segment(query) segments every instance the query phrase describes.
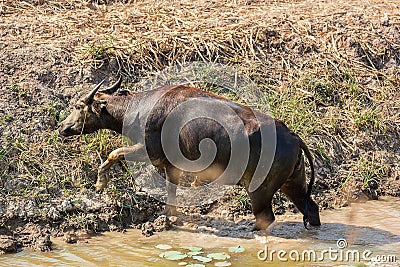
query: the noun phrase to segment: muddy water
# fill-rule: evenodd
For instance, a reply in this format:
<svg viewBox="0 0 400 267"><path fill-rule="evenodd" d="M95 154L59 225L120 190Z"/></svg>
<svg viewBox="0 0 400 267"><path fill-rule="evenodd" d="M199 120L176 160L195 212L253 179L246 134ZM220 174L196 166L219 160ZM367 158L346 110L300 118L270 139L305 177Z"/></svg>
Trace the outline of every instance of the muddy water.
<svg viewBox="0 0 400 267"><path fill-rule="evenodd" d="M326 211L321 214L323 225L317 229L304 230L300 216L278 216L277 221L268 232L259 233L253 238L248 239L231 237L221 237L214 234L194 233L184 229L159 233L149 238L143 237L138 230L130 230L125 233L107 233L90 239L82 243L71 245L66 244L59 240L55 240L55 250L47 253L32 252L27 250L19 253L0 256L0 266L179 266L178 262L197 263L202 263L192 258L188 258L178 261L173 261L158 257L163 250L154 247L159 244L168 244L173 247L169 250L187 251L179 246L201 246L204 253L199 255L205 256L209 253L226 252L231 256L229 260L214 260L204 265L213 267L216 262L226 261L236 266L359 266L365 264L369 266L400 266L400 199L386 198L381 200L353 204L349 207L336 210ZM233 253L228 251L228 247L239 246L245 248L245 252ZM279 250L283 251L278 255Z"/></svg>

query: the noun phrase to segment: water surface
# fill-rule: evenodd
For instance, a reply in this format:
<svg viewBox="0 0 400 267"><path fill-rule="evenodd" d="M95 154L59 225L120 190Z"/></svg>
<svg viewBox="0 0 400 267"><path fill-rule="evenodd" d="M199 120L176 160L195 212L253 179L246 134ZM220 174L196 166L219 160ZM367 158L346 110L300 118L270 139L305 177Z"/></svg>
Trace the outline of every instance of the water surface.
<svg viewBox="0 0 400 267"><path fill-rule="evenodd" d="M149 238L142 236L139 230L129 230L124 233L106 233L76 244L66 244L62 240L54 239L55 247L54 251L43 253L26 250L15 254L8 254L0 256L0 266L179 266L178 262L197 263L202 263L192 258L188 258L178 261L172 261L158 256L163 250L154 247L159 244L169 244L175 250L186 252L181 246L193 246L202 247L203 256L216 252L226 252L232 257L226 260L234 266L356 266L364 265L381 266L400 266L400 199L392 198L385 198L378 201L369 201L365 203L355 203L350 206L341 209L325 211L321 213L322 226L308 230L304 229L301 216L297 215L283 216L277 216L277 222L267 231L256 234L255 238L247 239L231 237L223 237L212 234L197 233L187 230L176 230L157 233ZM227 247L238 246L245 248L245 252L237 253L230 253ZM211 266L224 260L214 260L204 265ZM367 253L370 261L362 259L363 253ZM279 250L283 251L280 260L277 255Z"/></svg>

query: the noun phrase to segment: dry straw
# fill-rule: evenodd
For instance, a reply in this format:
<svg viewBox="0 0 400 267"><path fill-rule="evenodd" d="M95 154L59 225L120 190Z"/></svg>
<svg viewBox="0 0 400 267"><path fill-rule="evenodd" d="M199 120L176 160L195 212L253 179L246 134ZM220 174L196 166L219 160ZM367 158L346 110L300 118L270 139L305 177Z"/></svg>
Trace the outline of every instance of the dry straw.
<svg viewBox="0 0 400 267"><path fill-rule="evenodd" d="M334 1L324 4L313 1L213 1L209 2L197 1L72 1L41 1L6 1L1 4L1 29L17 43L22 41L34 44L45 44L76 52L76 45L83 50L76 54L84 62L89 61L94 63L90 53L85 52L101 47L103 56L115 56L120 64L130 71L137 71L138 67L153 71L161 69L166 65L193 60L219 61L226 63L239 63L255 66L268 64L274 67L266 69L266 75L281 82L303 69L323 70L327 66L340 73L342 69L351 67L355 71L366 72L377 74L375 70L380 69L386 58L400 62L399 54L400 34L381 32L387 30L382 25L400 25L400 13L397 1ZM21 41L20 36L28 36Z"/></svg>

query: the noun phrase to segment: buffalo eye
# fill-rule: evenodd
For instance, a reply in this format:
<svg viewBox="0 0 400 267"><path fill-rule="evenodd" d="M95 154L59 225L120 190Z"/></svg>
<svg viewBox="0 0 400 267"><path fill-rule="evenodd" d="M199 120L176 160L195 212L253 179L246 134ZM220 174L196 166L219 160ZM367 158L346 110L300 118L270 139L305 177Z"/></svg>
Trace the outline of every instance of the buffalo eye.
<svg viewBox="0 0 400 267"><path fill-rule="evenodd" d="M83 105L77 104L76 103L75 108L76 110L80 110L83 109Z"/></svg>

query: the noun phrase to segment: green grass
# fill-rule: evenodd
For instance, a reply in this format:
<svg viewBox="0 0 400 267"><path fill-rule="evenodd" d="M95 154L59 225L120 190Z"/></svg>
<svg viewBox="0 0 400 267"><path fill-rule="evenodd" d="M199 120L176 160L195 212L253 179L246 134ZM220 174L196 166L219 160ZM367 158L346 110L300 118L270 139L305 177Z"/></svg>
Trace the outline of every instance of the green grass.
<svg viewBox="0 0 400 267"><path fill-rule="evenodd" d="M330 106L337 105L341 104L339 89L337 83L329 79L329 77L316 78L317 77L310 77L307 75L299 84L295 84L295 87L298 87L304 91L309 92L313 95L313 101L315 105Z"/></svg>
<svg viewBox="0 0 400 267"><path fill-rule="evenodd" d="M0 160L1 160L6 157L9 151L6 147L0 147Z"/></svg>
<svg viewBox="0 0 400 267"><path fill-rule="evenodd" d="M55 119L56 124L58 124L60 123L62 119L60 115L61 110L60 108L60 104L56 102L52 102L43 108L46 113L47 113Z"/></svg>
<svg viewBox="0 0 400 267"><path fill-rule="evenodd" d="M26 96L27 95L27 91L19 86L18 84L13 84L8 86L8 89L15 93L16 93L19 98L22 97Z"/></svg>
<svg viewBox="0 0 400 267"><path fill-rule="evenodd" d="M69 226L72 226L78 229L92 230L95 232L99 230L99 220L96 215L90 214L81 213L79 214L72 214L66 213L64 218L65 218Z"/></svg>
<svg viewBox="0 0 400 267"><path fill-rule="evenodd" d="M241 210L251 210L251 205L250 198L248 194L242 191L241 192L241 193L236 196L235 199L235 205Z"/></svg>
<svg viewBox="0 0 400 267"><path fill-rule="evenodd" d="M363 189L368 188L370 183L373 181L378 183L378 184L384 179L387 177L388 171L387 166L383 165L378 162L371 161L364 158L361 158L357 167L359 175L361 176L363 183Z"/></svg>
<svg viewBox="0 0 400 267"><path fill-rule="evenodd" d="M94 133L80 136L85 144L82 147L84 153L92 153L96 152L105 157L113 150L121 146L123 146L122 141L122 136L109 130L100 130Z"/></svg>
<svg viewBox="0 0 400 267"><path fill-rule="evenodd" d="M90 58L96 60L103 60L112 57L115 53L113 45L111 43L109 44L90 44L84 47L82 54L83 59L84 58Z"/></svg>
<svg viewBox="0 0 400 267"><path fill-rule="evenodd" d="M293 131L303 137L313 134L318 131L321 127L318 120L314 117L315 111L315 106L311 99L307 95L302 95L292 88L283 91L277 92L270 91L266 97L266 102L269 103L273 116L281 120Z"/></svg>
<svg viewBox="0 0 400 267"><path fill-rule="evenodd" d="M381 133L385 133L387 131L387 127L384 119L382 114L377 107L367 107L361 109L357 112L354 113L354 126L357 128L361 130L371 129L377 131Z"/></svg>
<svg viewBox="0 0 400 267"><path fill-rule="evenodd" d="M362 189L367 189L373 181L374 183L381 184L388 176L388 170L389 172L388 166L379 162L369 159L365 157L361 157L357 165L353 169L353 170L349 172L345 180L342 182L341 187L345 186L350 180L356 177L360 178L362 182Z"/></svg>
<svg viewBox="0 0 400 267"><path fill-rule="evenodd" d="M6 125L10 122L12 121L12 116L7 114L8 115L4 115L0 120L0 126L2 125Z"/></svg>

